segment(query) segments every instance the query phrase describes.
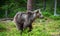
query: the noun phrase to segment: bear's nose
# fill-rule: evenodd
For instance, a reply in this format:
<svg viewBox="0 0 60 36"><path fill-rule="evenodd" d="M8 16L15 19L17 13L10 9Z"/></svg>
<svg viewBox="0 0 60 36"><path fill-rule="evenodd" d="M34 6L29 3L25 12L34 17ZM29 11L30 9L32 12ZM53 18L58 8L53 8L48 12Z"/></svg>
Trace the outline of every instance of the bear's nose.
<svg viewBox="0 0 60 36"><path fill-rule="evenodd" d="M44 16L40 17L42 19L45 17L42 17Z"/></svg>
<svg viewBox="0 0 60 36"><path fill-rule="evenodd" d="M42 19L44 18L43 16Z"/></svg>

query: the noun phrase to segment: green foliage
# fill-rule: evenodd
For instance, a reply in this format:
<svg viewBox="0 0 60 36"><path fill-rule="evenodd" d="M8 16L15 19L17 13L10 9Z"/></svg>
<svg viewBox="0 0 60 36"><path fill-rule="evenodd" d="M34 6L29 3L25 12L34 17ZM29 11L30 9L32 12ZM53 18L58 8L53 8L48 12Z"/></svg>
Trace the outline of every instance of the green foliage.
<svg viewBox="0 0 60 36"><path fill-rule="evenodd" d="M2 0L0 2L1 2L0 6L1 4L0 9L0 18L4 18L5 16L5 12L7 9L8 15L8 17L13 17L16 13L18 11L26 11L27 5L27 0L4 0L2 1ZM46 12L43 12L44 16L50 17L48 16L53 15L54 11L54 0L47 0L46 3ZM33 9L36 9L41 8L42 9L43 7L43 3L42 2L44 1L40 0L35 1L37 0L33 0ZM60 4L59 6L59 0L56 2L58 2L57 7L57 13L60 14L60 9L59 11L60 7L59 9ZM44 10L42 10L42 11L43 11Z"/></svg>
<svg viewBox="0 0 60 36"><path fill-rule="evenodd" d="M55 16L49 12L43 12L41 13L45 16L43 17L46 17L56 20L60 20L60 16ZM45 18L45 19L46 19L47 18Z"/></svg>
<svg viewBox="0 0 60 36"><path fill-rule="evenodd" d="M50 18L56 20L60 20L60 16L52 16L54 15L50 16Z"/></svg>
<svg viewBox="0 0 60 36"><path fill-rule="evenodd" d="M18 8L14 10L8 14L9 19L10 18L13 18L17 12L22 12L27 11L23 8Z"/></svg>
<svg viewBox="0 0 60 36"><path fill-rule="evenodd" d="M5 0L0 2L2 3L0 4L1 6L0 7L1 11L0 9L1 13L0 11L1 15L0 13L0 18L4 18L5 16L5 11L9 12L8 13L8 17L13 17L17 11L22 11L26 10L26 8L27 0ZM3 14L2 15L2 13L3 13Z"/></svg>
<svg viewBox="0 0 60 36"><path fill-rule="evenodd" d="M5 25L5 23L4 25L1 21L0 23L0 31L6 30L7 29Z"/></svg>
<svg viewBox="0 0 60 36"><path fill-rule="evenodd" d="M0 36L6 36L6 32L4 31L5 32L0 32Z"/></svg>
<svg viewBox="0 0 60 36"><path fill-rule="evenodd" d="M48 12L42 12L43 15L47 17L51 16L52 14Z"/></svg>
<svg viewBox="0 0 60 36"><path fill-rule="evenodd" d="M27 31L29 30L24 30L22 36L52 36L53 34L54 36L59 35L60 32L59 31L60 31L60 20L56 20L56 21L55 20L50 20L49 18L48 21L45 21L45 22L35 22L33 23L33 30L31 32L28 33ZM8 21L8 22L6 21L3 23L3 21L2 22L0 22L0 25L2 25L2 27L0 26L0 27L3 28L3 26L6 28L6 27L9 27L6 30L5 29L2 29L2 30L5 30L5 31L0 31L0 36L20 36L20 32L16 30L16 27L15 24L12 22L11 21ZM4 24L4 25L1 24ZM48 21L50 21L48 22ZM37 25L37 24L39 24ZM5 26L7 26L5 27ZM7 30L9 30L7 31ZM38 21L38 20L37 20ZM1 29L0 30L1 30ZM57 33L57 34L56 34ZM4 35L3 35L4 34Z"/></svg>
<svg viewBox="0 0 60 36"><path fill-rule="evenodd" d="M5 26L0 24L0 30L5 30L6 29Z"/></svg>

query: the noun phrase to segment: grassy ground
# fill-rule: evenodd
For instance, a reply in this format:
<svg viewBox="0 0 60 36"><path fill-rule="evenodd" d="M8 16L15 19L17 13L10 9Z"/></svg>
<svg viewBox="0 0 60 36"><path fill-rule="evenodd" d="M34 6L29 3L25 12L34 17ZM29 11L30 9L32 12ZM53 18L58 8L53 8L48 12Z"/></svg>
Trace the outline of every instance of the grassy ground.
<svg viewBox="0 0 60 36"><path fill-rule="evenodd" d="M27 30L24 31L22 36L60 36L60 20L56 20L49 19L45 20L43 22L37 21L36 21L32 24L33 26L33 30L32 31L28 33ZM18 32L16 29L16 27L12 21L1 21L0 24L0 36L20 36L19 30Z"/></svg>

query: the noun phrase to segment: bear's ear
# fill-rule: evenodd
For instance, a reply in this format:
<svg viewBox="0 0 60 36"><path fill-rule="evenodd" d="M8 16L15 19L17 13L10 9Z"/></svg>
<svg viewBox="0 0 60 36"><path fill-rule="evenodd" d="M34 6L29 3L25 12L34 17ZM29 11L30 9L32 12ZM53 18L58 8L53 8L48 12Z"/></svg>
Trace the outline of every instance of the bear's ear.
<svg viewBox="0 0 60 36"><path fill-rule="evenodd" d="M34 11L34 12L39 13L39 9L35 10Z"/></svg>
<svg viewBox="0 0 60 36"><path fill-rule="evenodd" d="M37 10L36 13L39 13L39 10Z"/></svg>

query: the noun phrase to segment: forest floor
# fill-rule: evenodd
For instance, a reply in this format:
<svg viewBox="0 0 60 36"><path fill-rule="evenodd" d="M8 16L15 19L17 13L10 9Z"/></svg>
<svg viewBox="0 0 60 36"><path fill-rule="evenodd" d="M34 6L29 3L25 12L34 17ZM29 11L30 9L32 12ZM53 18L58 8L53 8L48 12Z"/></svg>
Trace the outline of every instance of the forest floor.
<svg viewBox="0 0 60 36"><path fill-rule="evenodd" d="M26 31L25 29L22 35L23 36L60 36L60 20L46 19L48 20L39 21L39 19L37 20L34 22L33 22L32 26L33 24L33 30L32 31L28 33L28 31L27 33L28 29ZM16 29L16 27L14 23L12 22L14 21L0 21L0 36L20 36L19 30L18 32Z"/></svg>

